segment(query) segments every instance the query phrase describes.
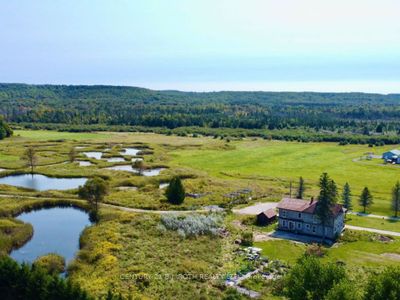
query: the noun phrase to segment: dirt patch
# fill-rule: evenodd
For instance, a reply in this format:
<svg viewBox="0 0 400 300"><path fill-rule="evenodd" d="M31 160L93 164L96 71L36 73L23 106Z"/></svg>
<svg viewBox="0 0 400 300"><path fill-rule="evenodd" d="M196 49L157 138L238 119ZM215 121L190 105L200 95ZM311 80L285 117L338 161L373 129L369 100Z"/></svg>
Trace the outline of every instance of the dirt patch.
<svg viewBox="0 0 400 300"><path fill-rule="evenodd" d="M400 254L392 253L384 253L380 255L382 256L393 260L400 261Z"/></svg>
<svg viewBox="0 0 400 300"><path fill-rule="evenodd" d="M385 242L392 242L393 240L393 238L387 236L379 235L377 238L378 241Z"/></svg>

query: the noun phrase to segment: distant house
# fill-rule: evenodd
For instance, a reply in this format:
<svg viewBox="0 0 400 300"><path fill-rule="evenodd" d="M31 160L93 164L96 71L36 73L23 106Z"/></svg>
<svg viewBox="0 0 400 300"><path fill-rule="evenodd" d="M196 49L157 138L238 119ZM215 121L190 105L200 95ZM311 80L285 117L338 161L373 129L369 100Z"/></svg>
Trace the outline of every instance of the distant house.
<svg viewBox="0 0 400 300"><path fill-rule="evenodd" d="M394 149L387 152L383 153L382 158L387 162L400 164L400 150L396 149Z"/></svg>
<svg viewBox="0 0 400 300"><path fill-rule="evenodd" d="M262 212L257 215L257 225L261 226L265 226L270 224L274 222L276 220L277 216L276 211L273 209L269 209L266 211Z"/></svg>
<svg viewBox="0 0 400 300"><path fill-rule="evenodd" d="M322 225L316 213L316 208L319 202L311 200L310 201L298 199L283 198L277 206L279 211L278 224L278 229L288 231L299 234L309 235L318 237L322 237L325 230L325 238L333 240L337 238L344 229L344 210L341 204L336 204L331 208L332 216L325 226Z"/></svg>

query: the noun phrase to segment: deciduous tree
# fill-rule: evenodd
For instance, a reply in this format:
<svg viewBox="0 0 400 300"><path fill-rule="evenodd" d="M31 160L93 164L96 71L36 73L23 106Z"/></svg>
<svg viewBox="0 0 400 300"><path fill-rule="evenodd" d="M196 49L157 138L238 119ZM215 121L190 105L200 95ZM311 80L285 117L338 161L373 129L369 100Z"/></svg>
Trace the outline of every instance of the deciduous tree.
<svg viewBox="0 0 400 300"><path fill-rule="evenodd" d="M30 167L31 171L32 175L34 171L34 168L37 164L37 156L35 148L34 148L30 146L25 151L22 158L25 160L27 168L28 167Z"/></svg>

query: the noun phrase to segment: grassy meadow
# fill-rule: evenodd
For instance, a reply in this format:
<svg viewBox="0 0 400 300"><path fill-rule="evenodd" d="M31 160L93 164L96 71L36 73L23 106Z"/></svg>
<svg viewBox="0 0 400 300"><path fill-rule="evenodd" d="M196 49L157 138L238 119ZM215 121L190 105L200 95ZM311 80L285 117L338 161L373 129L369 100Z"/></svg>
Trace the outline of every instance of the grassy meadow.
<svg viewBox="0 0 400 300"><path fill-rule="evenodd" d="M359 211L358 198L364 186L368 186L373 194L375 202L369 211L376 214L391 215L390 207L391 201L391 190L396 181L400 179L400 166L383 165L381 159L375 159L367 162L364 157L369 151L379 155L385 151L397 147L391 146L370 148L366 145L350 145L342 146L332 143L306 143L258 140L254 141L243 141L231 142L229 148L223 150L219 149L192 149L172 152L174 164L204 171L212 177L225 179L232 178L258 182L289 194L289 181L293 181L295 186L300 175L304 178L308 188L305 195L316 196L318 192L317 187L319 176L326 171L341 187L348 181L352 189L354 209Z"/></svg>
<svg viewBox="0 0 400 300"><path fill-rule="evenodd" d="M156 210L174 210L197 209L207 205L224 205L230 201L222 195L248 186L254 190L252 202L267 201L277 201L289 191L289 182L294 181L294 187L299 176L303 176L306 181L308 198L318 194L318 176L326 170L341 187L347 180L353 188L354 203L358 211L357 198L360 190L366 184L375 196L375 202L369 211L376 214L390 215L390 189L400 175L400 168L393 166L384 166L379 158L369 161L362 159L368 151L378 154L392 147L378 147L370 148L364 145L353 145L341 146L330 143L303 143L245 139L230 141L205 137L182 137L143 133L69 133L50 131L40 131L16 130L14 137L0 141L0 162L0 176L29 172L28 168L21 158L27 146L32 146L37 150L38 162L35 172L54 177L83 177L102 176L110 183L110 191L103 202L129 207ZM182 238L177 232L159 230L160 216L156 214L129 213L103 207L100 214L100 222L84 230L80 239L80 250L68 270L68 276L95 296L103 296L110 290L123 295L147 299L162 298L171 299L216 299L223 298L225 291L221 278L201 278L200 273L210 275L231 273L248 267L248 262L234 255L239 246L234 243L246 229L264 234L275 227L260 228L253 226L251 217L228 214L224 224L229 235L221 237L201 236L194 238ZM32 233L31 225L22 223L14 218L19 212L45 207L59 205L85 206L85 202L78 199L77 190L57 191L37 191L4 185L0 185L0 252L6 252L25 243ZM331 248L327 248L323 259L327 261L340 261L346 264L350 270L364 270L372 267L377 268L398 263L400 240L396 238L388 242L379 240L377 235L347 232L341 241ZM263 255L292 264L307 250L307 245L281 240L268 240L254 243L263 250ZM181 176L187 192L204 194L199 198L186 198L183 205L177 206L168 203L159 184L167 182L175 175ZM165 167L159 176L148 177L126 172L105 169L112 166L131 164L131 158L142 158L147 168ZM348 215L348 224L400 232L400 223L387 220ZM88 158L81 152L102 151L103 158L118 157L124 158L124 162L110 162ZM72 147L77 147L77 160L91 162L91 166L81 167L77 162L69 162L68 153ZM135 156L123 156L120 152L127 147L134 147L142 150ZM120 187L137 187L128 190Z"/></svg>

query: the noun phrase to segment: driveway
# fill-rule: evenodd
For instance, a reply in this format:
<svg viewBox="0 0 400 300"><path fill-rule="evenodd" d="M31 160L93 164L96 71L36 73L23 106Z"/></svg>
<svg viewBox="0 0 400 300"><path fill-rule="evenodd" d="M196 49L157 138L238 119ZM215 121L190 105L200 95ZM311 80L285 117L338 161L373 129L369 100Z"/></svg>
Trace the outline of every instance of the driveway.
<svg viewBox="0 0 400 300"><path fill-rule="evenodd" d="M389 231L385 230L381 230L372 228L362 227L349 225L345 225L345 228L352 230L355 230L366 231L380 234L385 235L397 236L400 237L400 233L398 232Z"/></svg>
<svg viewBox="0 0 400 300"><path fill-rule="evenodd" d="M244 208L238 209L233 209L232 211L237 214L246 215L256 215L269 209L276 209L276 207L278 204L278 202L266 202L262 203L258 203Z"/></svg>

